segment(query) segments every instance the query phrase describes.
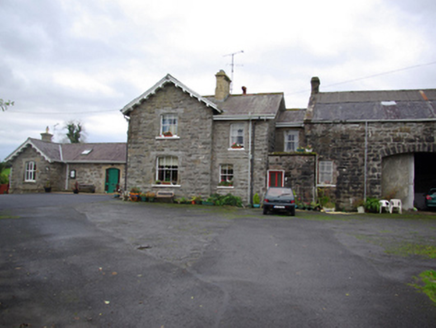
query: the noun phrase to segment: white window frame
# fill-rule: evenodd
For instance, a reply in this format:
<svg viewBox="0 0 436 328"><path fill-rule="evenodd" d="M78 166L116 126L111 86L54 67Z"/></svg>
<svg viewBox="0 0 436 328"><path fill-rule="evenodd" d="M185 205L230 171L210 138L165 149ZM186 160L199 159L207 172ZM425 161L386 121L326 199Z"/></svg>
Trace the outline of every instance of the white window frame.
<svg viewBox="0 0 436 328"><path fill-rule="evenodd" d="M234 171L233 164L221 164L219 170L219 184L223 183L224 182L232 182L232 185L219 185L219 187L233 187L234 175Z"/></svg>
<svg viewBox="0 0 436 328"><path fill-rule="evenodd" d="M167 171L170 176L170 184L174 186L174 185L178 185L179 177L178 171L179 171L178 157L174 156L159 156L156 160L156 181L161 181L162 183L166 181L161 177L166 177L167 175ZM173 164L177 162L177 166ZM174 177L174 173L175 171L175 175Z"/></svg>
<svg viewBox="0 0 436 328"><path fill-rule="evenodd" d="M319 184L322 185L333 185L333 161L319 161Z"/></svg>
<svg viewBox="0 0 436 328"><path fill-rule="evenodd" d="M231 124L230 129L230 148L233 149L238 149L234 147L235 143L237 145L243 146L239 149L244 149L245 129L245 124L241 123L234 123L236 124Z"/></svg>
<svg viewBox="0 0 436 328"><path fill-rule="evenodd" d="M160 130L160 135L163 136L165 132L171 132L173 137L177 137L178 135L178 115L173 113L167 113L161 115Z"/></svg>
<svg viewBox="0 0 436 328"><path fill-rule="evenodd" d="M293 130L287 130L284 137L285 152L295 152L299 146L299 131ZM292 139L294 140L289 140L290 137L294 138Z"/></svg>
<svg viewBox="0 0 436 328"><path fill-rule="evenodd" d="M25 163L25 179L24 177L25 182L35 182L36 180L36 162L32 161L30 161Z"/></svg>

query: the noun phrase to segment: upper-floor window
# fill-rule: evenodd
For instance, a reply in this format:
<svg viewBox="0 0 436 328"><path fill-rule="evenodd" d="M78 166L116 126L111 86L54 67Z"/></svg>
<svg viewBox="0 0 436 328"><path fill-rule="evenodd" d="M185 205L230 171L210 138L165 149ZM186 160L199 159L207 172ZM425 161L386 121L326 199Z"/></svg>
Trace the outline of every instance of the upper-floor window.
<svg viewBox="0 0 436 328"><path fill-rule="evenodd" d="M328 185L333 184L333 162L331 161L320 161L319 164L319 184L323 184Z"/></svg>
<svg viewBox="0 0 436 328"><path fill-rule="evenodd" d="M244 124L237 123L239 124L232 124L230 128L230 147L233 148L243 148L244 146Z"/></svg>
<svg viewBox="0 0 436 328"><path fill-rule="evenodd" d="M174 185L178 185L178 158L174 156L164 156L162 157L158 157L157 160L156 180L160 181L164 183L170 183Z"/></svg>
<svg viewBox="0 0 436 328"><path fill-rule="evenodd" d="M25 181L35 181L36 179L36 164L34 161L30 161L25 163Z"/></svg>
<svg viewBox="0 0 436 328"><path fill-rule="evenodd" d="M299 135L298 131L297 131L290 130L285 132L285 151L287 152L296 151L299 145Z"/></svg>
<svg viewBox="0 0 436 328"><path fill-rule="evenodd" d="M161 117L161 129L160 134L164 136L177 136L178 132L178 118L176 114L163 114Z"/></svg>
<svg viewBox="0 0 436 328"><path fill-rule="evenodd" d="M234 175L233 170L233 165L231 164L221 164L220 167L220 181L219 185L222 186L233 186L233 179Z"/></svg>

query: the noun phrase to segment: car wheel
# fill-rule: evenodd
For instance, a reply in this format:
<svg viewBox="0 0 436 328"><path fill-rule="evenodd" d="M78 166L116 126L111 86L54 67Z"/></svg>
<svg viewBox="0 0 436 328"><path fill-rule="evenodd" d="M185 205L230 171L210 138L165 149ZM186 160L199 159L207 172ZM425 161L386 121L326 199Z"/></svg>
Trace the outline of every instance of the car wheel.
<svg viewBox="0 0 436 328"><path fill-rule="evenodd" d="M295 207L290 210L290 214L291 216L295 216Z"/></svg>
<svg viewBox="0 0 436 328"><path fill-rule="evenodd" d="M266 206L264 206L263 209L263 213L264 215L268 214L268 210Z"/></svg>

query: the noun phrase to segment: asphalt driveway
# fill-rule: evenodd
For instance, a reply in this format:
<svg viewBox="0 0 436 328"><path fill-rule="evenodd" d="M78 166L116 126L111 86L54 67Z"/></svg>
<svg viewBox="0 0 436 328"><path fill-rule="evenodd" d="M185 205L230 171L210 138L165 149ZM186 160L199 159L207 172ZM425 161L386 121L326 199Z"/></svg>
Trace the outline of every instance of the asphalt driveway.
<svg viewBox="0 0 436 328"><path fill-rule="evenodd" d="M334 327L433 327L436 320L436 308L426 296L408 285L419 272L436 268L435 260L421 256L402 254L402 246L416 243L436 246L436 220L433 215L402 216L398 215L331 215L309 212L297 212L297 217L263 216L260 210L223 208L202 206L121 202L102 195L0 195L0 326L5 327Z"/></svg>

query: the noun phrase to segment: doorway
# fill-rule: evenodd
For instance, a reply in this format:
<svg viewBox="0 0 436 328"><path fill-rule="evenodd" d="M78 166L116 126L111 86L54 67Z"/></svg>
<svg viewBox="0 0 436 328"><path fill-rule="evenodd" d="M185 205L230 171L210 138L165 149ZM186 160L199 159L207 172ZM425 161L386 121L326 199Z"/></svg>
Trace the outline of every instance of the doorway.
<svg viewBox="0 0 436 328"><path fill-rule="evenodd" d="M284 171L282 170L279 171L277 170L273 171L268 171L268 187L283 187L284 185Z"/></svg>
<svg viewBox="0 0 436 328"><path fill-rule="evenodd" d="M110 168L106 170L105 190L108 193L112 193L116 191L119 184L120 174L120 170L115 168Z"/></svg>

